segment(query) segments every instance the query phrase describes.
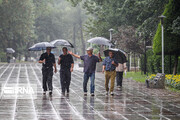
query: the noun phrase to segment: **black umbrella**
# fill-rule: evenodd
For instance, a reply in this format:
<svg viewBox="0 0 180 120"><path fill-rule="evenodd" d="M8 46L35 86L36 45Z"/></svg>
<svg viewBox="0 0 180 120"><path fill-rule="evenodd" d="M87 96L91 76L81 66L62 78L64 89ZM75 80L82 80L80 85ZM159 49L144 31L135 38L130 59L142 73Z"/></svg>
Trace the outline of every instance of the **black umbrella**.
<svg viewBox="0 0 180 120"><path fill-rule="evenodd" d="M105 49L104 54L106 57L109 56L109 51L113 52L114 56L114 57L117 61L118 63L122 63L122 64L126 62L127 62L126 55L125 57L125 52L119 49L111 48L110 48L106 50Z"/></svg>

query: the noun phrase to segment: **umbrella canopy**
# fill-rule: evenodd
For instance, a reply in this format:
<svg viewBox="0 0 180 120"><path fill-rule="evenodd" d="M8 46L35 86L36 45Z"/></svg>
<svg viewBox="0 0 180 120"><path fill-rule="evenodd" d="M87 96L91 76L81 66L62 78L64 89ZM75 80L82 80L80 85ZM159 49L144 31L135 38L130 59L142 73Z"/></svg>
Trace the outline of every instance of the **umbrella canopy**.
<svg viewBox="0 0 180 120"><path fill-rule="evenodd" d="M112 45L108 39L101 37L94 37L96 38L89 39L87 42L100 45L105 45L109 46Z"/></svg>
<svg viewBox="0 0 180 120"><path fill-rule="evenodd" d="M15 53L15 50L11 48L6 48L6 52L9 53Z"/></svg>
<svg viewBox="0 0 180 120"><path fill-rule="evenodd" d="M28 49L30 51L37 51L46 50L47 47L54 48L56 47L52 44L48 42L39 42L41 43L37 43L33 45L33 46Z"/></svg>
<svg viewBox="0 0 180 120"><path fill-rule="evenodd" d="M118 63L122 63L122 64L126 62L127 62L126 55L125 57L125 52L119 49L114 48L110 48L106 50L105 49L104 54L106 57L109 56L109 51L112 51L114 53L114 57L117 61Z"/></svg>
<svg viewBox="0 0 180 120"><path fill-rule="evenodd" d="M74 47L69 41L62 39L59 39L55 40L51 41L53 42L49 42L55 46L64 46L74 48Z"/></svg>

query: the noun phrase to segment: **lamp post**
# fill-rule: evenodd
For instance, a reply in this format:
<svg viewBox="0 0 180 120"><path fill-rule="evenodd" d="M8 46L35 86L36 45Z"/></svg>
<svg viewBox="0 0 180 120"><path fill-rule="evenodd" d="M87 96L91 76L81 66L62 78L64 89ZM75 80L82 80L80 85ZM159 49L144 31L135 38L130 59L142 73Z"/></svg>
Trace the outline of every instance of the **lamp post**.
<svg viewBox="0 0 180 120"><path fill-rule="evenodd" d="M159 17L161 22L162 36L162 74L164 74L164 28L163 24L164 20L163 22L164 18L165 18L167 17L162 15L160 16Z"/></svg>
<svg viewBox="0 0 180 120"><path fill-rule="evenodd" d="M109 28L110 36L110 43L112 40L112 31L115 30L111 28L110 30ZM111 45L108 47L111 48Z"/></svg>

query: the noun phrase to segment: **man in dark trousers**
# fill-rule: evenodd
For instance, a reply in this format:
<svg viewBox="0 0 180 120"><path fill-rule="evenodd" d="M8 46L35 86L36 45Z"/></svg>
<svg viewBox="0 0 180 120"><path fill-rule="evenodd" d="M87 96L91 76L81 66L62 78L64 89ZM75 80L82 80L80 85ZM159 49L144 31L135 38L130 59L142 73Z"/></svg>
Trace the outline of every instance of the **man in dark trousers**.
<svg viewBox="0 0 180 120"><path fill-rule="evenodd" d="M53 86L52 84L53 68L54 65L54 71L56 74L57 70L55 61L55 57L54 54L51 53L51 48L46 48L46 52L42 54L39 60L39 63L42 63L43 68L42 66L43 83L42 81L43 85L43 91L44 89L43 94L45 95L47 90L48 90L49 88L49 95L52 95ZM48 89L47 89L47 85L48 85Z"/></svg>
<svg viewBox="0 0 180 120"><path fill-rule="evenodd" d="M84 95L87 95L87 84L90 77L91 80L91 91L90 89L91 96L94 96L95 84L95 76L96 64L97 62L101 62L102 60L100 54L100 52L98 56L93 55L93 48L87 48L87 55L80 56L75 54L70 51L69 50L69 54L73 55L75 57L80 59L84 61L84 78L83 85Z"/></svg>
<svg viewBox="0 0 180 120"><path fill-rule="evenodd" d="M58 63L58 65L62 66L60 68L60 80L62 92L62 94L65 94L66 89L67 90L67 94L69 94L69 89L71 78L71 72L73 72L74 65L74 61L73 60L72 55L68 54L67 51L68 51L66 47L63 47L62 52L63 50L63 54L59 56Z"/></svg>

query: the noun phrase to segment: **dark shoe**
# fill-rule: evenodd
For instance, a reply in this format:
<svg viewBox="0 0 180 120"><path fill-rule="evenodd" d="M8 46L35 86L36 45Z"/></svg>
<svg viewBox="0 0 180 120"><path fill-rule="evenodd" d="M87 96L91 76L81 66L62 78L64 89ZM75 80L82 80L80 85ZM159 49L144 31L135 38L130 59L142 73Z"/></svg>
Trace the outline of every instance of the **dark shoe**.
<svg viewBox="0 0 180 120"><path fill-rule="evenodd" d="M91 96L94 96L94 93L91 93Z"/></svg>
<svg viewBox="0 0 180 120"><path fill-rule="evenodd" d="M50 97L52 95L52 91L50 91L49 93Z"/></svg>
<svg viewBox="0 0 180 120"><path fill-rule="evenodd" d="M43 91L43 95L46 95L46 91Z"/></svg>
<svg viewBox="0 0 180 120"><path fill-rule="evenodd" d="M111 93L112 97L114 94L112 91Z"/></svg>
<svg viewBox="0 0 180 120"><path fill-rule="evenodd" d="M69 89L67 89L67 94L69 94Z"/></svg>
<svg viewBox="0 0 180 120"><path fill-rule="evenodd" d="M87 92L84 92L84 96L87 96Z"/></svg>

